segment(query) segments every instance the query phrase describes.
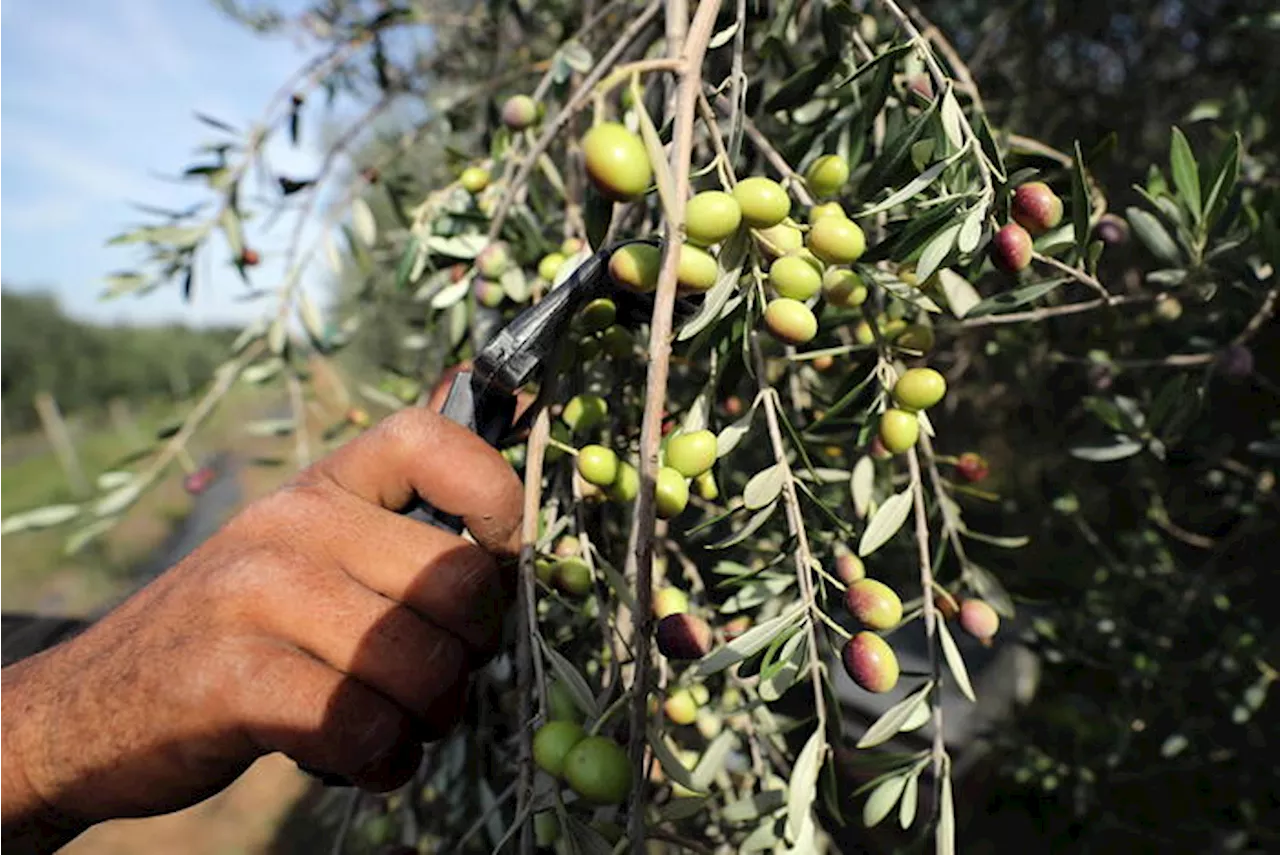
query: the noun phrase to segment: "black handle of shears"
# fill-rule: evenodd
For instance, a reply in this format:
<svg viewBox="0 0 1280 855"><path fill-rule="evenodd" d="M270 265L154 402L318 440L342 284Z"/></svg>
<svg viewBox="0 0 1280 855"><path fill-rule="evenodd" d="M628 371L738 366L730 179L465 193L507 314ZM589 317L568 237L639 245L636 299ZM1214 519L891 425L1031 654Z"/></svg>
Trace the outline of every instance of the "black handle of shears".
<svg viewBox="0 0 1280 855"><path fill-rule="evenodd" d="M461 371L454 377L442 411L444 416L477 434L492 446L496 446L511 426L514 415L516 400L515 396L503 394L491 395L477 394L473 384L473 375L471 371ZM454 533L461 533L463 524L460 518L443 512L423 502L419 502L406 514L411 518L423 521Z"/></svg>

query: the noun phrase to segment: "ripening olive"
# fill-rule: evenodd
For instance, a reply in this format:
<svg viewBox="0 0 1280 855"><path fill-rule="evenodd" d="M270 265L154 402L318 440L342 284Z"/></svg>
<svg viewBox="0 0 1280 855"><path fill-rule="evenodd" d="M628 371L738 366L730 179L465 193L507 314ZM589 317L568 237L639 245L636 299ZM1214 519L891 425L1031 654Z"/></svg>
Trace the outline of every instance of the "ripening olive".
<svg viewBox="0 0 1280 855"><path fill-rule="evenodd" d="M885 630L895 627L902 619L903 607L899 596L888 586L874 579L864 578L852 583L847 590L845 603L850 614L868 628L875 630Z"/></svg>
<svg viewBox="0 0 1280 855"><path fill-rule="evenodd" d="M858 274L847 268L831 267L823 274L822 285L825 300L831 305L846 308L856 308L864 303L868 294L868 289Z"/></svg>
<svg viewBox="0 0 1280 855"><path fill-rule="evenodd" d="M690 243L701 246L709 246L727 238L739 228L742 218L742 212L737 200L731 194L721 191L706 191L694 195L686 204L686 234Z"/></svg>
<svg viewBox="0 0 1280 855"><path fill-rule="evenodd" d="M564 774L566 759L572 749L586 737L585 731L580 724L572 721L557 720L548 722L540 727L534 735L533 744L533 757L538 766L556 778Z"/></svg>
<svg viewBox="0 0 1280 855"><path fill-rule="evenodd" d="M605 197L614 201L627 201L640 197L648 188L652 179L652 168L643 142L640 137L619 123L605 122L595 126L587 133L582 142L586 171L598 191Z"/></svg>
<svg viewBox="0 0 1280 855"><path fill-rule="evenodd" d="M517 131L526 129L537 121L539 109L537 104L530 96L521 94L510 97L504 104L501 111L501 117L504 124L509 128Z"/></svg>
<svg viewBox="0 0 1280 855"><path fill-rule="evenodd" d="M682 661L700 658L710 652L712 641L712 633L709 625L700 617L687 613L676 613L663 618L658 624L656 630L657 645L661 654L668 659Z"/></svg>
<svg viewBox="0 0 1280 855"><path fill-rule="evenodd" d="M927 409L935 405L944 397L946 390L945 378L936 370L929 368L913 368L906 371L895 383L892 393L895 402L903 409L917 411Z"/></svg>
<svg viewBox="0 0 1280 855"><path fill-rule="evenodd" d="M717 442L715 434L709 430L699 430L675 436L668 441L664 459L666 465L680 473L684 477L693 478L709 470L715 461L717 452Z"/></svg>
<svg viewBox="0 0 1280 855"><path fill-rule="evenodd" d="M671 467L663 466L657 473L655 488L656 513L659 518L666 519L676 516L683 512L687 504L689 496L688 484L685 477L679 472Z"/></svg>
<svg viewBox="0 0 1280 855"><path fill-rule="evenodd" d="M769 281L778 296L802 301L814 296L822 287L822 276L812 264L798 255L786 255L774 261L768 270Z"/></svg>
<svg viewBox="0 0 1280 855"><path fill-rule="evenodd" d="M956 465L957 472L961 477L970 482L977 482L986 478L989 472L989 465L983 456L975 452L964 452L958 459Z"/></svg>
<svg viewBox="0 0 1280 855"><path fill-rule="evenodd" d="M868 631L860 631L845 644L842 657L844 666L851 679L864 690L876 693L888 692L896 686L900 671L898 661L890 645L877 635Z"/></svg>
<svg viewBox="0 0 1280 855"><path fill-rule="evenodd" d="M962 601L959 613L959 623L965 632L983 642L989 642L991 638L995 636L999 627L999 617L995 610L985 601L973 598Z"/></svg>
<svg viewBox="0 0 1280 855"><path fill-rule="evenodd" d="M781 222L790 213L790 199L781 185L772 179L757 176L747 178L737 184L732 193L740 207L743 220L752 228L769 228Z"/></svg>
<svg viewBox="0 0 1280 855"><path fill-rule="evenodd" d="M866 247L865 236L861 228L849 219L834 217L823 217L811 226L806 243L807 247L822 261L832 264L849 264L861 257Z"/></svg>
<svg viewBox="0 0 1280 855"><path fill-rule="evenodd" d="M883 413L880 420L878 436L886 450L894 454L905 452L916 444L919 436L919 417L913 412L890 408Z"/></svg>
<svg viewBox="0 0 1280 855"><path fill-rule="evenodd" d="M497 308L505 298L505 293L500 283L487 279L478 277L473 280L472 289L476 299L482 305L489 308Z"/></svg>
<svg viewBox="0 0 1280 855"><path fill-rule="evenodd" d="M818 197L827 197L837 194L848 180L850 173L848 162L842 157L838 155L825 155L814 161L806 171L805 176L806 183L813 194Z"/></svg>
<svg viewBox="0 0 1280 855"><path fill-rule="evenodd" d="M599 736L588 736L574 746L565 757L563 767L563 777L572 789L587 802L598 804L618 804L624 801L632 788L631 766L625 751L613 740Z"/></svg>
<svg viewBox="0 0 1280 855"><path fill-rule="evenodd" d="M1018 223L1009 223L1002 227L995 235L992 241L991 259L994 265L1005 272L1016 273L1026 268L1031 262L1033 249L1031 235Z"/></svg>
<svg viewBox="0 0 1280 855"><path fill-rule="evenodd" d="M612 484L618 475L619 463L616 453L610 449L599 445L587 445L580 450L577 457L577 468L580 475L588 482L603 487Z"/></svg>
<svg viewBox="0 0 1280 855"><path fill-rule="evenodd" d="M650 293L656 288L661 264L661 251L657 246L643 243L634 243L622 246L611 254L609 265L609 273L613 281L620 286L639 293Z"/></svg>
<svg viewBox="0 0 1280 855"><path fill-rule="evenodd" d="M482 277L497 280L511 267L511 257L506 243L499 241L490 244L483 249L476 258L476 269Z"/></svg>
<svg viewBox="0 0 1280 855"><path fill-rule="evenodd" d="M842 548L837 554L835 565L837 577L847 585L851 585L861 579L867 577L864 563L858 556L846 548Z"/></svg>
<svg viewBox="0 0 1280 855"><path fill-rule="evenodd" d="M812 340L817 335L818 327L816 315L803 303L793 299L781 297L770 301L764 313L764 321L766 328L774 337L787 344L802 344Z"/></svg>
<svg viewBox="0 0 1280 855"><path fill-rule="evenodd" d="M677 272L677 281L682 288L700 293L709 289L715 284L718 274L717 260L705 250L690 244L683 244L680 250Z"/></svg>
<svg viewBox="0 0 1280 855"><path fill-rule="evenodd" d="M1063 202L1044 182L1029 182L1018 187L1014 194L1010 209L1011 217L1032 235L1043 234L1058 225L1063 216Z"/></svg>

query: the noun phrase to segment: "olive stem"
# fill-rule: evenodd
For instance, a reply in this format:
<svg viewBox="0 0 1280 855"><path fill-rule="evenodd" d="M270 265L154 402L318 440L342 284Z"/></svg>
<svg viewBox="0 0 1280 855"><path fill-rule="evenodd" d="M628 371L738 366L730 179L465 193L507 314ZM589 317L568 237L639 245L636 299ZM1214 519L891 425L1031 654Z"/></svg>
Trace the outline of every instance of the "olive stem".
<svg viewBox="0 0 1280 855"><path fill-rule="evenodd" d="M685 227L685 210L690 188L690 166L697 95L702 88L702 63L720 5L720 0L701 2L686 35L687 7L679 0L667 0L667 35L683 37L669 40L668 53L680 60L670 160L675 189L667 213L666 235L650 327L649 350L650 357L643 408L639 455L640 488L635 503L625 565L625 577L635 582L636 613L633 617L633 649L635 665L628 751L634 785L628 807L628 837L633 855L644 855L648 800L645 761L647 738L647 697L653 669L651 664L653 545L656 532L656 480L661 429L670 366L673 319L677 282L677 270ZM638 20L628 31L637 31Z"/></svg>
<svg viewBox="0 0 1280 855"><path fill-rule="evenodd" d="M917 543L921 585L923 594L922 609L929 652L930 673L935 686L930 697L932 722L934 730L931 753L934 776L935 814L939 803L946 756L941 688L942 681L941 664L938 654L939 643L938 616L933 597L929 594L935 586L929 544L929 528L920 463L915 447L908 451L908 461L915 519L915 538Z"/></svg>
<svg viewBox="0 0 1280 855"><path fill-rule="evenodd" d="M936 458L931 439L928 435L922 432L920 439L920 447L929 472L937 504L941 513L943 533L948 539L961 565L962 574L967 567L968 562L963 542L959 535L959 531L944 492L942 479L936 465Z"/></svg>
<svg viewBox="0 0 1280 855"><path fill-rule="evenodd" d="M1105 299L1110 296L1108 291L1097 278L1081 270L1066 264L1056 259L1038 252L1033 252L1031 256L1034 260L1058 270L1097 291Z"/></svg>

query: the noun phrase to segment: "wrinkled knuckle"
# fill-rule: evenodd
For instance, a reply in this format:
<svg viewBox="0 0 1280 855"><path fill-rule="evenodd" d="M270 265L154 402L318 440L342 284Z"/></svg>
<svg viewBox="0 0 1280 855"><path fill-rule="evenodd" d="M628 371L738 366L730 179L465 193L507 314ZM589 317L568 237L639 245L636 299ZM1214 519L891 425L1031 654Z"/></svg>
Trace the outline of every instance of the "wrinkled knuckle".
<svg viewBox="0 0 1280 855"><path fill-rule="evenodd" d="M433 442L435 417L425 409L416 407L400 410L380 423L376 430L379 439L387 445L399 459L412 459L412 455L420 454Z"/></svg>

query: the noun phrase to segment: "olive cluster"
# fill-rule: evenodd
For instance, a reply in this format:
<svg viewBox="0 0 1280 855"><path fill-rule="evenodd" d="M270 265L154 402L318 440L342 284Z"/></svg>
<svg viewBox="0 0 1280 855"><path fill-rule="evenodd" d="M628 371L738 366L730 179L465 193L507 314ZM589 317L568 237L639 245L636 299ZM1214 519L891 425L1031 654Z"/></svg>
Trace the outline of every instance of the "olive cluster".
<svg viewBox="0 0 1280 855"><path fill-rule="evenodd" d="M1054 228L1060 223L1063 213L1063 202L1044 182L1030 182L1021 185L1016 189L1010 207L1010 214L1013 220L1001 228L993 238L991 256L993 264L998 268L1010 273L1017 273L1029 266L1033 253L1033 237L1041 235Z"/></svg>

